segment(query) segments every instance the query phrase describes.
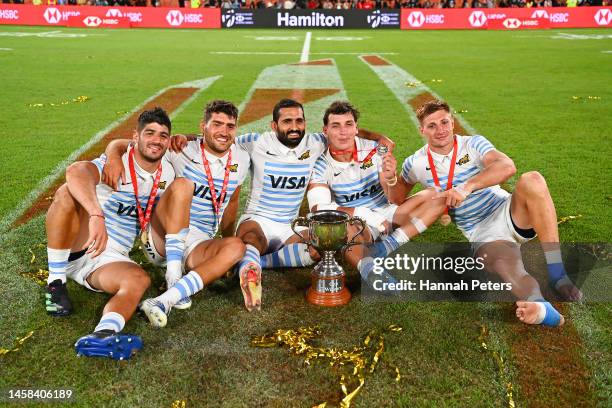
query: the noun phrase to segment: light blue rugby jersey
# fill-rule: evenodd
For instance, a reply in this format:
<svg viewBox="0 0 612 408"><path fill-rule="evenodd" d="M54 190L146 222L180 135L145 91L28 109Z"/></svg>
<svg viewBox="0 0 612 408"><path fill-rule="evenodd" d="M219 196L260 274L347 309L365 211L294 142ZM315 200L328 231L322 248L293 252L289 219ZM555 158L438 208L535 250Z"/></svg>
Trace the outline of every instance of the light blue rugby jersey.
<svg viewBox="0 0 612 408"><path fill-rule="evenodd" d="M497 185L472 192L462 204L455 209L450 209L449 214L453 219L457 226L464 234L468 238L476 226L494 212L498 207L502 205L510 194ZM458 149L453 186L457 186L479 173L483 168L482 159L484 155L495 148L484 136L476 135L474 136L457 136ZM427 144L404 161L401 175L407 183L412 184L420 183L429 187L435 186L427 157ZM452 151L447 155L442 155L432 152L432 155L442 189L446 189Z"/></svg>
<svg viewBox="0 0 612 408"><path fill-rule="evenodd" d="M212 236L216 234L224 211L236 189L241 185L245 178L249 167L250 161L248 154L232 144L230 150L232 154L229 178L225 197L218 216L214 211L208 180L202 161L202 151L200 145L201 137L195 141L190 141L180 154L169 152L169 159L173 164L178 177L184 177L194 182L195 186L190 213L190 229L196 229ZM206 152L206 157L210 166L218 201L220 196L225 174L225 168L228 157L227 152L222 158Z"/></svg>
<svg viewBox="0 0 612 408"><path fill-rule="evenodd" d="M371 209L379 208L389 204L379 180L379 169L382 159L375 153L370 160L360 163L350 162L352 163L339 162L332 158L328 150L325 155L321 156L314 167L311 183L327 184L332 192L332 200L341 207L365 207ZM361 162L379 144L375 141L356 138L358 153L358 158Z"/></svg>
<svg viewBox="0 0 612 408"><path fill-rule="evenodd" d="M298 146L292 149L285 146L280 142L274 132L267 132L262 134L252 133L241 135L236 140L236 144L243 150L250 154L252 183L244 214L261 216L280 223L289 223L296 218L309 181L311 172L315 162L326 149L326 137L321 133L306 134Z"/></svg>
<svg viewBox="0 0 612 408"><path fill-rule="evenodd" d="M135 239L140 233L140 227L133 186L128 164L128 152L134 147L130 146L127 151L122 157L125 173L126 181L118 185L119 191L115 191L105 184L99 183L96 187L96 194L105 216L105 225L110 240L119 245L111 245L116 249L121 251L127 255L131 249ZM138 182L138 190L141 209L145 210L154 181L155 173L149 173L142 169L135 161L135 169ZM155 200L156 204L175 177L175 171L165 155L162 159L162 173ZM101 173L107 158L103 155L92 161Z"/></svg>

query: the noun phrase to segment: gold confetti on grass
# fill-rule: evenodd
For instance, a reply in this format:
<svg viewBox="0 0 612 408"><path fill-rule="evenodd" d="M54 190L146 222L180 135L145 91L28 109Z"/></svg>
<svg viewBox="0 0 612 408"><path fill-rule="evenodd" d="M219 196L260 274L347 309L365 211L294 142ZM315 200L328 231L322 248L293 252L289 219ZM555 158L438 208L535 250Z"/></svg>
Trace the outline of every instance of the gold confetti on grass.
<svg viewBox="0 0 612 408"><path fill-rule="evenodd" d="M46 106L52 107L56 107L70 104L71 103L82 103L87 101L91 99L90 97L86 96L79 96L70 100L67 100L56 103L50 102L52 103L31 103L26 106L33 108L48 107Z"/></svg>
<svg viewBox="0 0 612 408"><path fill-rule="evenodd" d="M390 325L383 329L373 329L368 332L361 344L348 350L331 347L330 348L316 347L310 343L322 334L319 326L301 327L297 329L279 329L271 333L261 336L254 336L251 340L251 346L264 348L281 347L287 347L292 355L303 356L305 365L309 365L314 361L326 363L331 367L341 367L344 371L340 377L339 383L343 397L340 403L341 408L349 408L353 400L365 384L366 376L373 373L379 363L384 351L384 335L389 332L399 332L403 328L397 325ZM394 367L396 383L401 380L401 375L398 367ZM320 407L326 407L329 402L325 402L315 406Z"/></svg>
<svg viewBox="0 0 612 408"><path fill-rule="evenodd" d="M508 402L508 408L516 408L513 396L513 385L509 378L509 370L506 362L499 352L491 348L486 342L489 334L489 329L485 325L481 325L480 330L480 334L478 340L482 349L490 353L497 366L500 379L505 386L505 392Z"/></svg>
<svg viewBox="0 0 612 408"><path fill-rule="evenodd" d="M186 401L184 400L176 400L172 402L171 408L186 408Z"/></svg>
<svg viewBox="0 0 612 408"><path fill-rule="evenodd" d="M582 217L581 213L577 215L564 216L558 220L558 225L568 222L568 221L577 219Z"/></svg>
<svg viewBox="0 0 612 408"><path fill-rule="evenodd" d="M16 340L15 343L14 347L10 349L0 348L0 356L6 355L7 354L11 352L15 352L19 351L24 343L30 338L31 338L34 333L34 331L29 331L26 335Z"/></svg>
<svg viewBox="0 0 612 408"><path fill-rule="evenodd" d="M410 88L418 87L420 85L427 83L441 83L444 81L441 79L429 79L431 80L418 81L406 82L405 85L406 86Z"/></svg>
<svg viewBox="0 0 612 408"><path fill-rule="evenodd" d="M598 101L602 99L600 96L585 96L587 97L579 96L572 96L571 100L572 99L574 101L582 100L587 101Z"/></svg>

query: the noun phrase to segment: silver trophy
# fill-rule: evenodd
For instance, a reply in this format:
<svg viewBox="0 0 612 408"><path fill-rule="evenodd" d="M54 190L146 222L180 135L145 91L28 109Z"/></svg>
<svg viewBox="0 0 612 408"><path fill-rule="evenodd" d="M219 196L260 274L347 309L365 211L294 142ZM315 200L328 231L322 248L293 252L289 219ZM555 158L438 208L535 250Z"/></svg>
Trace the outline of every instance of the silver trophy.
<svg viewBox="0 0 612 408"><path fill-rule="evenodd" d="M315 267L312 273L312 284L307 293L306 298L311 303L324 306L336 306L343 305L349 302L351 298L351 294L345 286L345 272L335 259L336 252L355 244L354 240L365 228L365 222L359 218L350 216L344 212L332 210L321 210L310 213L305 217L299 217L292 222L292 229L306 244L311 245L322 255L322 259ZM360 224L360 229L348 240L348 225ZM295 229L296 226L303 226L308 228L308 239Z"/></svg>

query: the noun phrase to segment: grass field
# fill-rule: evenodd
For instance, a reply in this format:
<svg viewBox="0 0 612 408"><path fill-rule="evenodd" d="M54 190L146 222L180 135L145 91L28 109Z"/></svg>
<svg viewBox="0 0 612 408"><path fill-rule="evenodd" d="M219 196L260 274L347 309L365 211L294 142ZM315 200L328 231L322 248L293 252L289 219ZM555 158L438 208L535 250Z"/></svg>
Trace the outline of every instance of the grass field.
<svg viewBox="0 0 612 408"><path fill-rule="evenodd" d="M0 348L12 348L15 339L35 331L19 350L0 356L0 389L23 387L75 389L74 406L170 406L174 400L185 400L188 406L309 406L339 399L338 372L319 365L308 367L282 349L252 349L249 337L277 329L320 324L323 345L350 348L371 328L400 324L404 331L386 337L385 361L355 399L355 406L445 407L508 406L505 382L511 382L516 406L612 406L612 303L562 304L568 323L558 330L518 325L510 303L368 303L359 297L359 283L353 276L348 283L356 298L341 309L323 309L308 305L302 297L309 281L309 270L271 271L265 275L263 312L251 315L243 309L240 290L230 283L215 285L195 297L193 309L173 312L167 328L155 331L140 317L129 322L125 330L142 336L146 348L126 365L99 359L76 359L72 346L76 339L92 330L107 298L69 284L76 312L67 319L51 319L44 314L42 289L21 274L46 267L44 249L44 217L38 215L15 227L12 223L45 191L73 153L123 120L166 87L221 76L190 98L182 99L173 121L173 132L195 132L204 103L213 98L230 99L250 113L261 103L257 89L337 89L336 93L306 105L309 131L321 129L321 106L338 96L350 99L362 112L361 126L387 134L396 141L398 163L422 145L403 94L410 90L399 76L385 79L358 56L378 54L433 93L445 98L461 116L462 122L487 138L514 160L520 174L535 169L545 176L560 217L582 215L560 226L561 242L609 242L612 229L611 180L612 39L606 30L566 30L562 32L608 38L572 40L555 30L510 32L442 31L437 32L363 31L313 31L309 60L333 59L333 65L312 71L290 67L299 60L306 31L85 30L40 28L0 26L0 163L0 281ZM464 240L455 229L435 226L419 241L452 242ZM481 350L479 338L481 324L489 329L488 345L504 358L502 375L492 354ZM264 130L269 116L255 115L240 130ZM162 284L160 272L148 267L156 278L150 295ZM390 365L399 367L402 378L396 383ZM80 95L91 98L84 102L71 102ZM327 74L312 81L308 75Z"/></svg>

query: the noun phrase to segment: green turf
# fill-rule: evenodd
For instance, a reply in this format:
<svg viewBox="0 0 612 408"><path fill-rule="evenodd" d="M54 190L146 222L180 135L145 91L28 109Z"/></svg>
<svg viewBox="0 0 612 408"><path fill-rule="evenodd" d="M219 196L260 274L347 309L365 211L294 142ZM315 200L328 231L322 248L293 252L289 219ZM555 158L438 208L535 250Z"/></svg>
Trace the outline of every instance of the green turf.
<svg viewBox="0 0 612 408"><path fill-rule="evenodd" d="M154 331L140 318L129 322L126 330L142 335L147 348L126 366L107 361L75 358L71 343L94 327L106 298L69 285L78 311L68 319L51 319L44 315L42 290L19 274L45 266L43 219L39 218L2 236L0 248L0 347L10 347L16 337L35 331L20 351L0 357L0 389L19 386L74 387L78 406L169 406L175 399L185 399L190 406L308 406L339 397L337 374L322 367L307 368L283 349L259 350L248 348L249 337L272 329L320 323L324 333L323 344L351 348L369 328L394 323L404 326L404 332L387 336L387 360L400 368L403 378L398 385L384 364L356 399L358 406L506 406L504 389L494 361L478 347L479 323L491 327L490 341L509 361L508 377L516 385L515 398L520 407L534 402L523 400L510 348L514 322L500 318L505 305L435 303L403 305L354 301L346 308L329 310L310 307L303 300L308 271L272 272L266 275L264 312L252 316L242 309L240 291L235 287L214 287L195 297L193 310L173 312L167 329ZM320 55L325 52L397 53L384 57L422 80L443 79L427 85L450 102L474 128L515 160L519 173L538 169L547 179L559 216L584 215L559 227L562 241L608 242L611 229L610 152L611 64L609 39L575 41L551 39L556 30L509 32L446 31L442 32L356 31L314 31L310 59L334 57L349 99L362 110L361 127L384 132L396 140L398 162L421 146L421 140L404 108L382 81L354 55ZM63 160L101 130L166 86L223 74L174 119L174 131L194 132L206 101L219 97L242 103L255 79L265 67L298 61L303 41L254 41L253 35L304 36L305 31L84 30L60 29L63 33L86 34L85 38L0 37L0 46L14 50L0 53L1 112L0 218L7 216ZM570 310L585 346L584 360L589 362L593 394L602 407L611 403L609 305L586 304ZM456 241L464 239L455 229L434 226L419 241ZM235 56L209 53L213 51L285 51L299 55ZM551 406L558 405L561 392L553 386L538 397ZM30 108L29 103L59 103L84 95L91 100L54 107ZM2 26L0 32L46 32L47 28ZM320 36L364 37L359 42L317 41ZM320 130L320 118L308 118L310 130ZM572 33L597 34L604 30L573 30ZM38 254L33 265L28 247Z"/></svg>

